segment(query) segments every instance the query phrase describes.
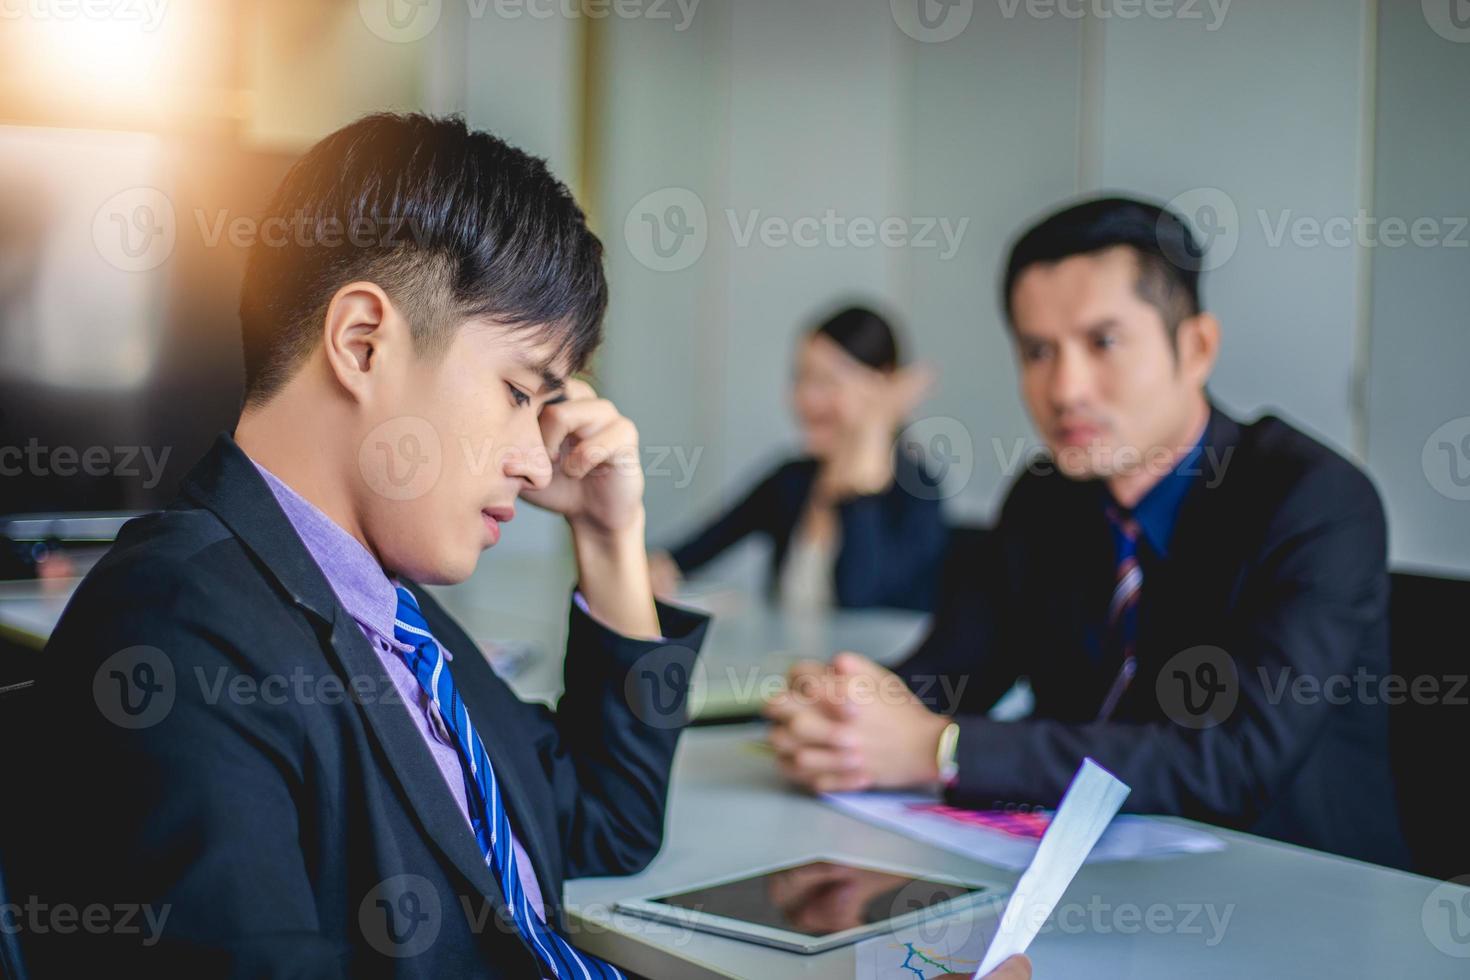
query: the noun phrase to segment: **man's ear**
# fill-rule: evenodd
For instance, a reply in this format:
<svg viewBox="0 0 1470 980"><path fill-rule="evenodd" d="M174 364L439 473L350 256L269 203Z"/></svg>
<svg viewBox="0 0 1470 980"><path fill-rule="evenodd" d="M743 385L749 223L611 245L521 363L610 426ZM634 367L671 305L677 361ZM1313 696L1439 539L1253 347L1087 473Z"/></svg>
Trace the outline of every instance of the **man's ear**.
<svg viewBox="0 0 1470 980"><path fill-rule="evenodd" d="M346 284L336 292L329 303L323 323L323 349L329 371L350 397L361 399L367 394L374 380L381 374L382 355L408 349L410 341L406 325L383 290L372 282L360 281Z"/></svg>
<svg viewBox="0 0 1470 980"><path fill-rule="evenodd" d="M1179 369L1191 386L1203 388L1209 379L1218 356L1220 343L1220 324L1215 316L1207 312L1201 312L1180 322L1175 337Z"/></svg>

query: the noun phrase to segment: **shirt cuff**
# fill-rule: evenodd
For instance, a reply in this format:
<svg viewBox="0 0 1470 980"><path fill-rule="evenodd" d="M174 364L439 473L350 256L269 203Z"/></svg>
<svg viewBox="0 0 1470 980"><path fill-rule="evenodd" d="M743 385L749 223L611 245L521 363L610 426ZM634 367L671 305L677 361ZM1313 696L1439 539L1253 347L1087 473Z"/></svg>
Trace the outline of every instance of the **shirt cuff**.
<svg viewBox="0 0 1470 980"><path fill-rule="evenodd" d="M588 605L580 589L574 590L573 600L577 607L581 611L595 622L607 629L611 630L612 628L602 621L594 614L592 614ZM668 638L662 635L647 641L656 643L665 644L669 642Z"/></svg>

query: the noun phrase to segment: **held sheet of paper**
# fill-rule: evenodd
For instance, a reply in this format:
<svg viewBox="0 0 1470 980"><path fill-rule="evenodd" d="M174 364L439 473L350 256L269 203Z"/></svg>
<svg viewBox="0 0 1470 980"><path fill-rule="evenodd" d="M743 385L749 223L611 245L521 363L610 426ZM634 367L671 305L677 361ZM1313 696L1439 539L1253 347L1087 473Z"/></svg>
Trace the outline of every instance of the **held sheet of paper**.
<svg viewBox="0 0 1470 980"><path fill-rule="evenodd" d="M1090 759L1085 759L1043 836L1032 861L1015 886L989 948L974 976L983 977L1011 956L1025 952L1131 790L1128 786Z"/></svg>

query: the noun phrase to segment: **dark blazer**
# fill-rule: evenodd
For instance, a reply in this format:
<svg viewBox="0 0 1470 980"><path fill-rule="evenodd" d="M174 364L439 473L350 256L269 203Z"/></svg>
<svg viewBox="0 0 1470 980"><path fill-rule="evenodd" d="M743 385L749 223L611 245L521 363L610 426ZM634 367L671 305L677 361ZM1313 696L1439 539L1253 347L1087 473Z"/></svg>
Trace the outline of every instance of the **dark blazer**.
<svg viewBox="0 0 1470 980"><path fill-rule="evenodd" d="M1091 756L1133 787L1124 807L1133 812L1182 815L1366 860L1399 865L1404 858L1388 758L1387 710L1380 697L1342 697L1343 683L1361 670L1378 679L1388 674L1386 536L1383 508L1370 480L1348 461L1274 417L1243 426L1216 410L1208 423L1199 475L1185 494L1165 561L1145 547L1136 644L1138 671L1109 722L1094 721L1121 664L1090 656L1115 580L1115 547L1103 510L1103 487L1050 473L1027 472L1014 482L998 524L983 545L951 566L931 633L900 670L917 692L961 722L957 781L950 796L962 804L984 807L1014 802L1055 806L1084 756ZM1032 717L1011 724L987 720L983 713L1021 676L1029 677L1036 701ZM1313 683L1330 683L1325 696L1309 697Z"/></svg>
<svg viewBox="0 0 1470 980"><path fill-rule="evenodd" d="M932 609L948 533L937 493L917 495L905 487L935 488L935 481L907 455L898 452L895 462L896 479L883 493L849 498L837 507L841 535L833 574L837 605L850 608L884 606L928 611ZM753 532L766 536L773 545L769 563L768 588L774 595L794 531L804 512L818 472L817 460L802 457L777 467L728 512L669 552L684 573L695 571Z"/></svg>
<svg viewBox="0 0 1470 980"><path fill-rule="evenodd" d="M345 611L252 465L230 439L222 438L192 473L171 509L127 524L112 550L82 583L46 648L24 771L8 802L25 801L3 854L11 891L54 906L133 903L168 912L160 943L146 944L137 935L23 934L23 949L34 977L77 976L80 963L102 959L120 975L247 976L539 977L531 950L499 915L505 901L434 761L363 632ZM684 685L707 624L704 618L666 606L658 608L668 645L618 637L572 605L563 696L556 712L517 699L438 603L414 586L432 631L453 651L455 680L493 763L515 830L532 862L554 926L566 930L561 887L568 877L630 873L645 867L660 847L671 758L684 712Z"/></svg>

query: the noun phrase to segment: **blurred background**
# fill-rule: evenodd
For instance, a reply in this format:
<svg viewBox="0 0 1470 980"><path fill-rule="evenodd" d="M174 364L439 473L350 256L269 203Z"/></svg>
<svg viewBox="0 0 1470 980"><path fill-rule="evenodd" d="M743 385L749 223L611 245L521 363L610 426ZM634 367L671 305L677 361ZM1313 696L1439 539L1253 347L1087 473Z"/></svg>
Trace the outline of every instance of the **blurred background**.
<svg viewBox="0 0 1470 980"><path fill-rule="evenodd" d="M1460 0L517 0L0 0L0 514L138 509L161 505L216 432L232 427L242 390L236 300L252 218L292 160L318 138L370 110L453 112L547 159L583 204L606 247L612 299L595 380L641 426L652 540L666 542L734 498L796 443L785 394L796 336L840 303L867 302L896 317L917 360L936 366L940 379L904 438L952 458L943 489L952 520L985 522L1032 445L996 289L1007 240L1030 219L1075 195L1114 190L1173 202L1209 245L1203 296L1225 327L1214 397L1235 414L1278 413L1363 463L1385 495L1397 567L1470 572L1470 3ZM525 514L498 551L558 548L560 523ZM749 554L734 557L730 576L757 564Z"/></svg>

